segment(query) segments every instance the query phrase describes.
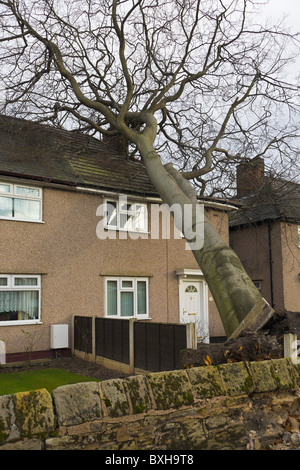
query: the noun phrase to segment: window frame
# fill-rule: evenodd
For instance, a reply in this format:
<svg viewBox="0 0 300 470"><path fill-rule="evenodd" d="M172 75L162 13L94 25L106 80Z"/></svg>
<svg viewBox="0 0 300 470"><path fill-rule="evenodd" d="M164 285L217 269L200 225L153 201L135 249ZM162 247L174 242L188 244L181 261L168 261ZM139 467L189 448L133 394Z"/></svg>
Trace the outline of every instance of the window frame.
<svg viewBox="0 0 300 470"><path fill-rule="evenodd" d="M126 196L117 199L109 198L104 198L104 217L105 219L104 228L110 230L115 230L124 232L143 233L148 233L148 207L147 203L129 200L128 201ZM144 208L145 213L144 214L143 227L139 228L134 225L133 229L122 228L120 220L122 215L133 215L137 214L136 206L140 206ZM108 212L107 205L112 204L116 206L116 224L110 224L108 220ZM120 208L124 204L132 205L133 209L127 210Z"/></svg>
<svg viewBox="0 0 300 470"><path fill-rule="evenodd" d="M0 285L0 291L19 292L38 291L38 318L33 319L19 320L0 321L0 326L15 326L22 325L37 324L41 323L41 274L0 274L0 279L7 278L7 285ZM15 279L22 278L37 279L37 285L15 285Z"/></svg>
<svg viewBox="0 0 300 470"><path fill-rule="evenodd" d="M298 248L300 248L300 225L298 225L298 227L296 228L298 228L297 232L298 236Z"/></svg>
<svg viewBox="0 0 300 470"><path fill-rule="evenodd" d="M138 320L144 320L150 318L149 309L149 277L122 277L112 276L105 278L105 317L112 319L127 319L134 318ZM113 281L117 283L117 314L108 314L108 281ZM121 292L133 292L133 315L127 316L121 316ZM138 282L145 282L146 290L146 314L142 314L137 312L138 300ZM124 281L128 281L132 282L132 287L123 287L122 284Z"/></svg>
<svg viewBox="0 0 300 470"><path fill-rule="evenodd" d="M40 203L39 214L39 218L37 219L27 217L21 218L23 217L8 216L4 216L0 215L0 220L5 220L22 221L40 223L42 222L43 214L43 191L41 187L31 186L26 184L18 183L14 183L8 182L1 180L0 185L7 186L9 187L9 192L2 192L0 189L0 196L15 200L35 201ZM20 193L18 195L18 188L25 188L23 189L38 191L38 196L28 195Z"/></svg>

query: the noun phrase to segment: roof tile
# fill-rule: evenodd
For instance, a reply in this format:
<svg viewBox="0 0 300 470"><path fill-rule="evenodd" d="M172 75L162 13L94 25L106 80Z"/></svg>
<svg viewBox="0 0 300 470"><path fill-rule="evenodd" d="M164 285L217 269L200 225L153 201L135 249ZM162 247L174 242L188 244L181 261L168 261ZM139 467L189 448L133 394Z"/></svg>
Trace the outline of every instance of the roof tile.
<svg viewBox="0 0 300 470"><path fill-rule="evenodd" d="M149 179L144 164L139 160L131 160L111 149L107 143L86 135L63 130L37 123L7 116L0 116L0 174L8 174L31 177L51 182L62 182L66 184L93 187L109 190L122 191L133 194L148 195L158 195Z"/></svg>

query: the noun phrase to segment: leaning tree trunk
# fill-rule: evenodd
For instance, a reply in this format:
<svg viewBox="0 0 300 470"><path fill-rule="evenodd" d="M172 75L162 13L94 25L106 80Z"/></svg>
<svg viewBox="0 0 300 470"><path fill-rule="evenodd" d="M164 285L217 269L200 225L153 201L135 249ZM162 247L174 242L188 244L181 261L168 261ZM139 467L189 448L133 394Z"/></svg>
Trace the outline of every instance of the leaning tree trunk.
<svg viewBox="0 0 300 470"><path fill-rule="evenodd" d="M245 271L237 255L225 242L204 213L204 243L200 248L192 250L195 258L201 269L218 309L227 338L236 336L244 329L248 328L252 331L256 331L262 327L275 312L263 298ZM170 165L163 166L160 158L152 146L145 140L140 143L139 148L147 169L148 174L150 179L160 195L164 203L170 205L179 204L184 212L184 206L197 204L195 192L188 181Z"/></svg>
<svg viewBox="0 0 300 470"><path fill-rule="evenodd" d="M255 331L262 327L274 312L263 298L247 274L242 265L240 260L233 250L227 245L212 225L207 216L204 215L205 219L204 224L204 243L202 249L192 251L202 271L219 311L220 315L227 337L236 336L242 329L247 328Z"/></svg>

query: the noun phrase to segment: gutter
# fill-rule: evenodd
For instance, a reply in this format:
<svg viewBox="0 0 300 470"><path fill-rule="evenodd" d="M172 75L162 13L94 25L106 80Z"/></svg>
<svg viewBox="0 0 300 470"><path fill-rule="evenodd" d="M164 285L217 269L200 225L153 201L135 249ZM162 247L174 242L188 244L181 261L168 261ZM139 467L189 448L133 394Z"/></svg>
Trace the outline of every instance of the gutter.
<svg viewBox="0 0 300 470"><path fill-rule="evenodd" d="M161 202L162 204L162 199L158 197L145 196L137 195L133 195L126 193L111 191L93 188L91 188L76 186L76 190L84 192L92 193L93 194L98 194L104 196L116 198L122 196L126 197L132 200L140 200L151 202L157 202L155 203Z"/></svg>
<svg viewBox="0 0 300 470"><path fill-rule="evenodd" d="M203 200L203 204L206 206L210 206L219 209L224 210L224 208L231 211L237 210L241 207L228 203L221 203L217 201L211 201Z"/></svg>
<svg viewBox="0 0 300 470"><path fill-rule="evenodd" d="M134 194L125 193L94 188L90 188L82 186L76 186L76 182L68 181L68 180L48 178L40 176L35 176L28 174L23 174L7 171L1 171L0 175L13 179L16 178L21 181L23 180L26 182L29 180L41 183L50 187L59 187L62 189L75 190L84 192L97 194L109 197L115 197L126 196L134 200L144 201L156 203L163 203L162 199L158 196L145 196ZM207 207L212 207L224 211L224 210L231 211L237 210L239 207L231 203L214 201L198 198L199 201L203 203Z"/></svg>
<svg viewBox="0 0 300 470"><path fill-rule="evenodd" d="M99 189L76 186L77 191L89 192L109 197L116 197L125 196L131 199L142 200L149 202L158 203L163 203L163 200L159 197L149 196L129 195L128 193L124 193L118 192ZM197 199L201 202L206 206L210 206L222 210L226 209L231 211L239 209L238 207L232 204L225 203L221 203L217 201L208 201L204 199Z"/></svg>
<svg viewBox="0 0 300 470"><path fill-rule="evenodd" d="M70 188L74 188L76 183L75 183L71 181L51 178L44 177L40 176L36 176L28 174L17 173L8 171L3 171L3 169L0 173L0 175L6 177L6 178L17 179L22 182L28 182L28 180L30 180L36 182L47 184L49 186L63 186L70 189Z"/></svg>

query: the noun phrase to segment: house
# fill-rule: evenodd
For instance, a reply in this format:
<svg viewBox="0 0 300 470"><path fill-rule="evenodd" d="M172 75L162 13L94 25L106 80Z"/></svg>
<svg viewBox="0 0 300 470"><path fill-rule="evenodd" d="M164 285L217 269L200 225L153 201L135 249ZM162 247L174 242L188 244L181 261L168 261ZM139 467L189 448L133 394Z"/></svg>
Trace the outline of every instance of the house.
<svg viewBox="0 0 300 470"><path fill-rule="evenodd" d="M249 276L260 290L263 296L276 311L286 310L290 312L300 312L300 185L283 179L267 177L264 168L264 160L258 157L249 162L241 165L237 169L237 194L235 200L242 202L244 206L230 215L230 245L240 258Z"/></svg>
<svg viewBox="0 0 300 470"><path fill-rule="evenodd" d="M6 343L6 362L22 360L25 350L31 349L32 358L52 357L55 353L51 347L52 325L71 325L73 315L102 316L119 319L132 317L157 322L196 322L199 341L217 341L225 336L219 314L197 263L182 236L167 236L152 237L151 207L162 204L159 196L149 180L143 162L129 158L123 141L105 139L101 141L90 136L57 129L44 125L6 116L0 116L0 339ZM203 202L209 217L227 242L229 243L228 214L237 207L224 200L206 198ZM103 208L108 216L103 226Z"/></svg>

